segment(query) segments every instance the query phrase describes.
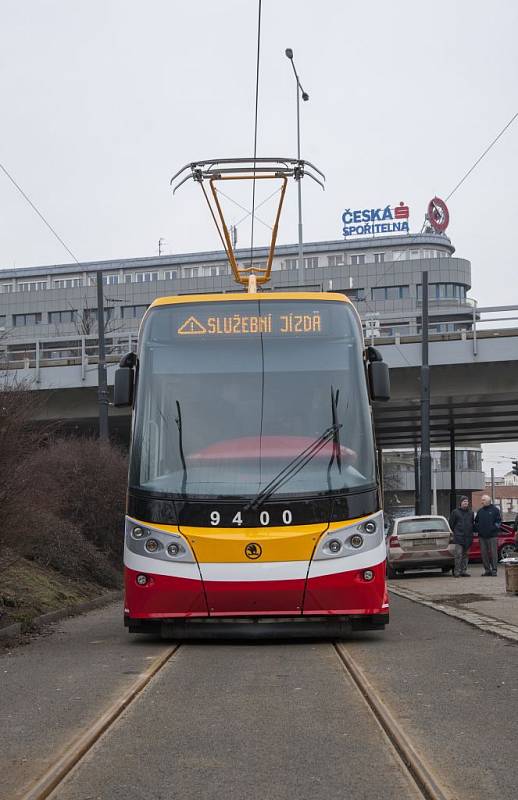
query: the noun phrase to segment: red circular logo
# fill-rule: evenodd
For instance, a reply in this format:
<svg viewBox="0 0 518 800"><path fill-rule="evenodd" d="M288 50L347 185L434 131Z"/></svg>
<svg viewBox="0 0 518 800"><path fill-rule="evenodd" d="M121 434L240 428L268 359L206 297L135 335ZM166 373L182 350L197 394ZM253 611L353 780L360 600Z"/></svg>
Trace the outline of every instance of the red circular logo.
<svg viewBox="0 0 518 800"><path fill-rule="evenodd" d="M449 212L445 202L441 199L435 196L429 203L427 212L428 220L436 232L441 233L445 231L449 223Z"/></svg>

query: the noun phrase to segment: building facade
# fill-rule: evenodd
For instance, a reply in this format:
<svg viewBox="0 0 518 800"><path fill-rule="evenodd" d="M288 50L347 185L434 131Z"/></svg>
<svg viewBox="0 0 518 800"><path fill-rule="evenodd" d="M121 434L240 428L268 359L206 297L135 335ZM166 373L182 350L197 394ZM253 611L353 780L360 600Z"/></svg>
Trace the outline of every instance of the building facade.
<svg viewBox="0 0 518 800"><path fill-rule="evenodd" d="M264 289L334 291L345 293L355 302L369 337L419 334L420 330L421 273L427 269L429 277L431 330L438 333L469 326L473 308L466 298L471 285L471 266L468 260L454 256L454 247L445 235L424 234L306 243L305 248L303 285L299 284L296 244L278 246L274 258L271 283ZM0 321L1 345L4 349L14 342L28 339L95 333L97 307L95 273L101 269L105 286L105 305L108 330L136 330L146 308L156 296L197 293L217 293L237 290L223 251L206 252L75 264L0 270ZM254 260L266 261L267 249L257 248ZM237 250L237 259L245 261L249 251Z"/></svg>

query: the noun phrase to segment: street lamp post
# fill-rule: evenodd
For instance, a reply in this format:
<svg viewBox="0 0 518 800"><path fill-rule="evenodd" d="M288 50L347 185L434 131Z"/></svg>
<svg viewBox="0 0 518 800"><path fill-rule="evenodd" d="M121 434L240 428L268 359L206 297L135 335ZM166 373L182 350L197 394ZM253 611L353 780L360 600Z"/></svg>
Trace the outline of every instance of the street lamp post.
<svg viewBox="0 0 518 800"><path fill-rule="evenodd" d="M298 266L299 284L302 285L304 281L304 265L303 242L302 208L301 185L301 181L302 175L300 169L295 176L297 180L298 188ZM305 101L309 101L309 95L304 90L300 82L298 74L294 63L293 52L292 48L286 48L285 53L291 63L296 81L296 98L297 120L297 158L300 162L300 96Z"/></svg>

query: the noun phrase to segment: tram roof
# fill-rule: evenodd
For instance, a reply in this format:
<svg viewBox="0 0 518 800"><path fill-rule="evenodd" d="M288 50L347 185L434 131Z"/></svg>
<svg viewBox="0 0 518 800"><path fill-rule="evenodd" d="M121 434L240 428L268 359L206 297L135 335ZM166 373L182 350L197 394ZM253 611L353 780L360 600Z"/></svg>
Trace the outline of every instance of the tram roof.
<svg viewBox="0 0 518 800"><path fill-rule="evenodd" d="M236 301L279 300L296 300L335 301L351 303L351 300L344 294L334 292L268 292L263 293L233 292L234 293L216 294L198 294L175 296L169 296L157 298L151 303L150 308L166 305L170 305L184 303L206 303Z"/></svg>

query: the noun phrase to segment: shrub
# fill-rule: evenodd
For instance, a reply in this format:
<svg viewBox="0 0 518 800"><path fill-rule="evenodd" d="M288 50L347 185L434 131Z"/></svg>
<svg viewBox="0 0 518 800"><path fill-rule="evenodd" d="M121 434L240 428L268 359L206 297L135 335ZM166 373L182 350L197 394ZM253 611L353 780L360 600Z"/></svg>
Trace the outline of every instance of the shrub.
<svg viewBox="0 0 518 800"><path fill-rule="evenodd" d="M120 575L99 550L83 536L78 528L48 512L39 510L34 517L30 514L26 519L26 525L23 535L18 538L18 548L25 557L35 561L45 567L49 567L72 579L94 582L105 587L113 588L120 586Z"/></svg>
<svg viewBox="0 0 518 800"><path fill-rule="evenodd" d="M90 542L107 555L112 563L120 564L123 544L127 464L126 454L117 447L92 438L76 439L69 438L56 441L33 455L28 466L34 478L34 488L31 494L31 505L50 510L58 519L65 520L77 530Z"/></svg>

